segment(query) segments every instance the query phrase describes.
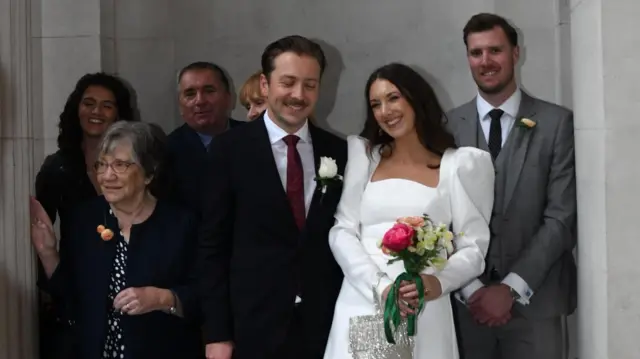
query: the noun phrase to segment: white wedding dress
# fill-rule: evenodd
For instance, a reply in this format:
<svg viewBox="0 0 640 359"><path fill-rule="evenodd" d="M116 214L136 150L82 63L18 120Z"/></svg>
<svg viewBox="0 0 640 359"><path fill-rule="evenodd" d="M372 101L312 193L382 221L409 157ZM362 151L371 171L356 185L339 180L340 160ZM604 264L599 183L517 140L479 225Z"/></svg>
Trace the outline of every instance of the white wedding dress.
<svg viewBox="0 0 640 359"><path fill-rule="evenodd" d="M451 304L449 295L477 277L484 271L484 258L488 249L490 234L488 225L493 205L494 169L489 153L469 147L446 151L441 162L439 184L435 189L406 179L388 179L372 182L370 178L380 160L376 148L369 158L365 139L351 135L348 139L349 152L342 197L336 215L337 222L328 235L331 249L345 276L337 302L331 330L324 359L350 359L349 346L349 319L354 316L374 314L373 296L371 287L377 283L377 273L381 271L386 273L377 288L378 295L404 271L402 262L386 265L389 258L376 246L385 233L399 217L427 214L435 221L453 225L453 232L465 234L454 240L455 250L444 269L436 274L429 268L426 273L434 274L442 284L443 293L440 298L427 302L418 318L414 352L414 359L459 359Z"/></svg>

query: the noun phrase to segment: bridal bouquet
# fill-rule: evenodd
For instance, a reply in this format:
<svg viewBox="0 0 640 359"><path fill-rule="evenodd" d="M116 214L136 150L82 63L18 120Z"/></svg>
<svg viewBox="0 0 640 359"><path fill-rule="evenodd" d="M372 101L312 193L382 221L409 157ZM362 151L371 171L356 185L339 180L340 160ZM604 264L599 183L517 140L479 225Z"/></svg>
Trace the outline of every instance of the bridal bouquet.
<svg viewBox="0 0 640 359"><path fill-rule="evenodd" d="M384 316L385 335L389 343L395 344L393 331L400 325L401 317L397 302L400 285L402 281L415 282L419 296L419 305L415 313L407 317L407 333L410 337L415 335L417 314L424 308L424 288L420 274L426 268L431 267L441 271L447 263L447 258L454 250L453 243L454 235L445 224L434 224L426 214L422 216L406 217L399 218L391 229L386 232L379 246L384 253L392 257L388 262L388 265L401 260L406 271L397 277L389 293L385 303Z"/></svg>

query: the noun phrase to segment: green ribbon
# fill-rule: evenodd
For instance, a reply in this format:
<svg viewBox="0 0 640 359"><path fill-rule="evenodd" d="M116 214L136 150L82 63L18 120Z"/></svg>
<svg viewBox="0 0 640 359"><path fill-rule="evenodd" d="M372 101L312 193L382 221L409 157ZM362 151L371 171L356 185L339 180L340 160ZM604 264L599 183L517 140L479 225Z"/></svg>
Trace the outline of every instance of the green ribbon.
<svg viewBox="0 0 640 359"><path fill-rule="evenodd" d="M420 275L416 273L409 273L405 272L397 277L388 295L385 303L384 318L385 335L388 342L395 345L394 332L400 323L402 318L398 304L400 284L403 281L415 282L418 293L419 304L415 314L410 314L407 316L408 326L408 336L414 336L416 331L416 322L417 316L421 311L424 305L424 286Z"/></svg>

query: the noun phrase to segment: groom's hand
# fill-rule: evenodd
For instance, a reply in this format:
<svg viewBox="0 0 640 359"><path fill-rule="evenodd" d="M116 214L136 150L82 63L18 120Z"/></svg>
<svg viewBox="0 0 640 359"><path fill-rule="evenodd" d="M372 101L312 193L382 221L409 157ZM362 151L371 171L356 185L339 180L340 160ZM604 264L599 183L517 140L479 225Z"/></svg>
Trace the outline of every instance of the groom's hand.
<svg viewBox="0 0 640 359"><path fill-rule="evenodd" d="M220 342L218 343L211 343L206 345L206 359L231 359L233 348L232 342Z"/></svg>
<svg viewBox="0 0 640 359"><path fill-rule="evenodd" d="M511 311L513 304L513 300L508 286L504 284L499 284L481 288L472 295L467 302L475 320L481 324L485 324L489 326L497 326L506 324L511 318Z"/></svg>
<svg viewBox="0 0 640 359"><path fill-rule="evenodd" d="M488 320L485 324L490 327L492 327L501 326L506 324L511 320L512 316L510 312L508 312L504 317L498 318L492 318Z"/></svg>

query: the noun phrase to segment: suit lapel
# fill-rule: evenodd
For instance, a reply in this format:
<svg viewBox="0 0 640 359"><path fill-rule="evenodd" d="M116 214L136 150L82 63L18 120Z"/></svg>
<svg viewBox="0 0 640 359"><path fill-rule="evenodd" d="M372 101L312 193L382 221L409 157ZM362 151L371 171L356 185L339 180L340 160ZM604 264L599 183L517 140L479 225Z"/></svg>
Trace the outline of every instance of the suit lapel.
<svg viewBox="0 0 640 359"><path fill-rule="evenodd" d="M457 132L458 138L458 146L466 146L475 147L487 150L488 148L485 140L480 141L479 134L480 129L479 126L479 122L475 99L466 104L461 108L460 119L460 125Z"/></svg>
<svg viewBox="0 0 640 359"><path fill-rule="evenodd" d="M506 180L504 203L503 210L507 209L522 171L531 138L535 128L525 128L520 126L519 123L522 118L532 118L535 114L535 100L523 91L521 103L513 130L514 131L511 145L512 147L512 153L509 159L508 166L508 172Z"/></svg>
<svg viewBox="0 0 640 359"><path fill-rule="evenodd" d="M312 141L313 154L314 160L315 175L317 178L319 168L321 161L321 157L331 157L328 151L329 150L326 145L327 142L323 140L322 132L309 121L309 129ZM323 196L320 186L316 186L312 198L307 216L306 226L310 223L310 219L318 212L319 206L321 206L321 200Z"/></svg>

